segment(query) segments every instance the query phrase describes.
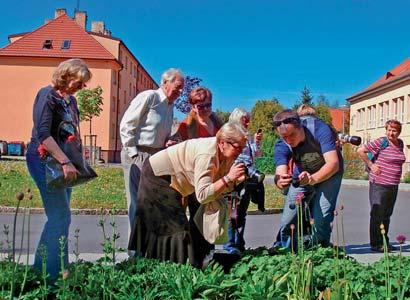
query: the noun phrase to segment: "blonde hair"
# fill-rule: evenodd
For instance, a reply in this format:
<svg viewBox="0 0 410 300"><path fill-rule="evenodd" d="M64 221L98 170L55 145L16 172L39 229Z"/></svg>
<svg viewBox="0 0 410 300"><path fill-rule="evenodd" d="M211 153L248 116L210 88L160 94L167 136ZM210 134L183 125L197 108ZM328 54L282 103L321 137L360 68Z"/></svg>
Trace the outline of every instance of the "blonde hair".
<svg viewBox="0 0 410 300"><path fill-rule="evenodd" d="M84 83L90 80L90 78L93 76L85 63L82 59L75 58L73 59L65 60L59 64L57 68L54 72L52 76L52 83L55 89L62 90L66 89L71 81L80 81Z"/></svg>
<svg viewBox="0 0 410 300"><path fill-rule="evenodd" d="M235 143L244 143L247 139L247 133L239 123L233 122L229 122L225 124L219 129L219 130L216 135L217 141L223 140Z"/></svg>
<svg viewBox="0 0 410 300"><path fill-rule="evenodd" d="M317 116L317 114L315 108L307 104L301 104L297 110L297 113L300 117L305 116Z"/></svg>

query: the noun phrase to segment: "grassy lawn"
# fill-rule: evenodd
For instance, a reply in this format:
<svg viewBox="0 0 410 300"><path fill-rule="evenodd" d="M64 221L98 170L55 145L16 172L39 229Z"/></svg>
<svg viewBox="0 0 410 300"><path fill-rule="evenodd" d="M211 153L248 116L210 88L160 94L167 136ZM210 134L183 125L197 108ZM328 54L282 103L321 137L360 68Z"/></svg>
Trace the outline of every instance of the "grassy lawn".
<svg viewBox="0 0 410 300"><path fill-rule="evenodd" d="M84 185L77 186L73 190L71 208L89 208L94 209L104 208L109 209L115 207L119 209L126 209L126 202L122 168L115 166L97 166L95 169L99 177ZM15 196L17 192L24 191L29 187L33 193L33 202L32 207L42 207L42 205L38 190L34 182L28 173L26 165L24 161L0 161L0 206L16 206L16 200ZM283 198L277 189L272 186L265 186L266 202L266 208L282 208ZM257 209L252 203L250 209Z"/></svg>

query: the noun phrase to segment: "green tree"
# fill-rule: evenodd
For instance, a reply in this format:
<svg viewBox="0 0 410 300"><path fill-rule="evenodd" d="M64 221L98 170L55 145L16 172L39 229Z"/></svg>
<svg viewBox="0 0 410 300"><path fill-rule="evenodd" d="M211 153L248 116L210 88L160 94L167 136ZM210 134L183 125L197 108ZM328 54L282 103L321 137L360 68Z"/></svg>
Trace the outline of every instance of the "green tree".
<svg viewBox="0 0 410 300"><path fill-rule="evenodd" d="M317 105L324 105L329 106L329 102L327 98L323 95L322 94L317 97L317 102L316 100Z"/></svg>
<svg viewBox="0 0 410 300"><path fill-rule="evenodd" d="M230 114L230 112L225 112L218 109L215 112L215 113L219 119L223 124L228 122Z"/></svg>
<svg viewBox="0 0 410 300"><path fill-rule="evenodd" d="M312 105L313 99L313 98L311 94L309 89L305 86L303 90L301 91L301 95L299 101L300 99L300 104L307 104Z"/></svg>
<svg viewBox="0 0 410 300"><path fill-rule="evenodd" d="M78 101L78 105L80 113L80 121L89 121L89 134L92 135L92 121L93 117L99 116L102 110L103 99L102 94L103 90L99 85L95 88L91 89L83 89L79 91L76 95Z"/></svg>
<svg viewBox="0 0 410 300"><path fill-rule="evenodd" d="M265 135L269 133L274 133L272 126L272 120L274 115L278 112L284 109L283 107L275 97L271 100L258 100L252 109L251 114L252 117L249 129L250 132L255 133L258 129L262 129Z"/></svg>
<svg viewBox="0 0 410 300"><path fill-rule="evenodd" d="M319 104L315 106L315 107L318 118L319 118L328 124L332 126L332 119L329 108L327 105L323 104Z"/></svg>

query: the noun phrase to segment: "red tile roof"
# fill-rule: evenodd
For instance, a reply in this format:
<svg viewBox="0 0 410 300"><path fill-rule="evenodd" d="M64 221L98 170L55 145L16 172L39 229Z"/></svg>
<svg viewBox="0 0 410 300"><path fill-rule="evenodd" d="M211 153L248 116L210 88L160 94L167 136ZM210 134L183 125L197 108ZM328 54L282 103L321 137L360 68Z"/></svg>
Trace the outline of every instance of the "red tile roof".
<svg viewBox="0 0 410 300"><path fill-rule="evenodd" d="M345 112L341 109L334 108L330 108L329 110L332 120L332 124L333 126L336 130L341 132L343 129L343 122L345 115L344 117Z"/></svg>
<svg viewBox="0 0 410 300"><path fill-rule="evenodd" d="M94 59L115 60L116 58L88 33L72 19L66 15L62 15L57 18L31 32L26 34L21 38L14 42L0 49L0 56L14 56L37 57L47 57L70 58L76 57L81 58ZM43 49L43 44L45 40L52 40L53 49ZM69 49L60 49L64 40L71 40L71 44Z"/></svg>
<svg viewBox="0 0 410 300"><path fill-rule="evenodd" d="M410 57L403 62L391 70L389 71L383 76L367 88L349 97L348 99L351 100L356 97L376 89L387 84L395 81L410 75Z"/></svg>

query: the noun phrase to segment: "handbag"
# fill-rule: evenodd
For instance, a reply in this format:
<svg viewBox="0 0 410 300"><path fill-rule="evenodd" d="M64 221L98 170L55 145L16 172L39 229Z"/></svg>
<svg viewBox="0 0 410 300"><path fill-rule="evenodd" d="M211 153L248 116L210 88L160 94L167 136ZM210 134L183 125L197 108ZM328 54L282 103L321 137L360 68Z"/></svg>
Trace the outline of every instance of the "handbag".
<svg viewBox="0 0 410 300"><path fill-rule="evenodd" d="M85 183L97 177L96 173L89 165L83 157L81 139L80 141L78 131L72 121L63 121L58 125L57 135L57 139L56 141L60 148L65 154L77 170L78 171L76 180L68 181L65 178L62 165L53 156L49 155L45 156L46 183L48 187L55 188L65 188L74 186Z"/></svg>

